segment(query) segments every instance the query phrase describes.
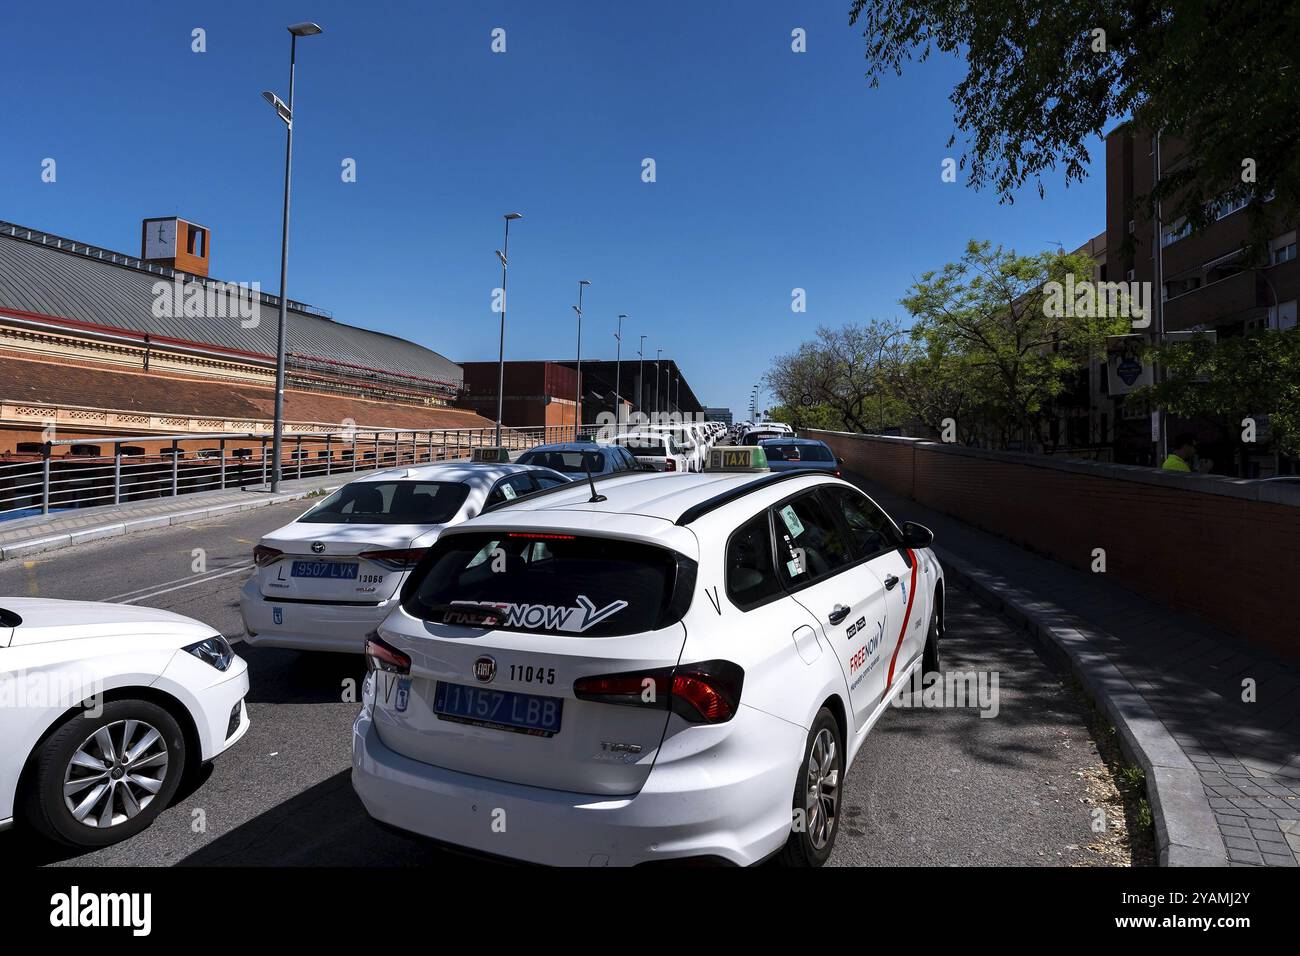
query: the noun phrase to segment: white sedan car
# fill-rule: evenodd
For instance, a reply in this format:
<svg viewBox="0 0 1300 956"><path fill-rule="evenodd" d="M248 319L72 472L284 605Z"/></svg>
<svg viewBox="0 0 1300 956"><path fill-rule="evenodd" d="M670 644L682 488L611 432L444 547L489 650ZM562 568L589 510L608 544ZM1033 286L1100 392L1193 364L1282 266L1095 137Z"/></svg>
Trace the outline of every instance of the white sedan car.
<svg viewBox="0 0 1300 956"><path fill-rule="evenodd" d="M751 864L777 854L793 865L821 865L836 842L844 774L891 698L918 668L937 672L945 582L925 528L909 523L899 527L859 489L830 475L801 472L710 473L699 475L630 475L570 486L495 510L445 533L404 589L404 597L367 645L370 670L353 734L353 784L367 811L382 823L485 853L550 864L597 867L689 858ZM762 463L761 449L716 448L735 468Z"/></svg>
<svg viewBox="0 0 1300 956"><path fill-rule="evenodd" d="M170 801L186 771L219 755L242 737L250 726L244 702L249 686L247 666L213 628L174 613L144 607L31 598L0 598L0 830L13 824L15 816L52 839L76 846L102 847L132 836L147 827Z"/></svg>
<svg viewBox="0 0 1300 956"><path fill-rule="evenodd" d="M483 508L543 489L569 483L569 478L550 469L512 464L508 460L443 463L385 470L351 482L290 523L264 536L254 550L255 570L241 590L240 607L248 645L362 653L366 637L391 610L403 580L444 528L478 514Z"/></svg>
<svg viewBox="0 0 1300 956"><path fill-rule="evenodd" d="M660 432L637 432L617 436L614 441L634 456L639 463L655 471L668 472L685 472L690 470L687 449L683 448L671 434Z"/></svg>

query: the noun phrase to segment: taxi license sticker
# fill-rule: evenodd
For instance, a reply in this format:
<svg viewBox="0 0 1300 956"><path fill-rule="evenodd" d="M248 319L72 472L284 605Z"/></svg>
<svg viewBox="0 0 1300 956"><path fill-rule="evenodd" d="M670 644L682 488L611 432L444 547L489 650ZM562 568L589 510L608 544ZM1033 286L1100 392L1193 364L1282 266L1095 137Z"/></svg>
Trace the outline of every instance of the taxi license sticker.
<svg viewBox="0 0 1300 956"><path fill-rule="evenodd" d="M501 487L502 495L508 500L514 500L517 496L517 491L511 484L503 484Z"/></svg>
<svg viewBox="0 0 1300 956"><path fill-rule="evenodd" d="M790 504L781 509L780 513L783 520L792 537L798 537L805 529L796 513Z"/></svg>
<svg viewBox="0 0 1300 956"><path fill-rule="evenodd" d="M408 677L404 678L400 678L397 683L397 690L395 702L395 708L397 712L405 712L409 704L409 698L411 683L411 679Z"/></svg>

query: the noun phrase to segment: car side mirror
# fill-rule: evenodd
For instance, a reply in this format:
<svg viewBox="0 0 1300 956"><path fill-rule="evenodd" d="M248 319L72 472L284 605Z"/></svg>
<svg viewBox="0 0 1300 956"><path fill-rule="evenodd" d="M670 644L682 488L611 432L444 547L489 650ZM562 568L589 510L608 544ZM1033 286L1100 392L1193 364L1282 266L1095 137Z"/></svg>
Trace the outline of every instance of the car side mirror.
<svg viewBox="0 0 1300 956"><path fill-rule="evenodd" d="M929 547L934 539L934 533L928 528L915 522L907 521L902 525L903 543L907 546L913 548Z"/></svg>
<svg viewBox="0 0 1300 956"><path fill-rule="evenodd" d="M845 464L845 459L842 457L836 457L836 460L837 464L841 465Z"/></svg>

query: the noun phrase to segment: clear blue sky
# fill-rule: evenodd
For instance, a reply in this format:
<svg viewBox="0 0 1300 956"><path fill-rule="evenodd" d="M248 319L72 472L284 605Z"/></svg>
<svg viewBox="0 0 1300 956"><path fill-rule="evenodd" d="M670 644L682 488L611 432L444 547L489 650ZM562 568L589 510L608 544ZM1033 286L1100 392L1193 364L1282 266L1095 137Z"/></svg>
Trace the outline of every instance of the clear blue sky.
<svg viewBox="0 0 1300 956"><path fill-rule="evenodd" d="M1045 201L1028 188L1013 206L939 177L953 118L948 93L963 71L955 60L936 58L873 90L864 81L863 39L847 22L848 0L811 4L777 0L685 2L382 2L109 4L8 2L0 18L0 53L5 61L4 148L0 150L0 217L138 255L141 218L177 214L213 228L213 275L277 290L284 129L257 93L268 88L287 95L288 22L317 19L326 34L300 41L290 296L328 309L343 321L401 334L458 360L495 359L498 327L491 307L503 213L517 209L527 217L512 228L507 358L572 356L577 279L591 278L585 301L584 355L613 358L615 316L627 312L624 356L635 350L639 335L678 361L702 401L740 410L775 355L793 349L817 327L904 314L896 302L916 275L957 257L969 237L987 238L1028 253L1060 242L1072 248L1104 229L1103 150L1094 149L1093 176L1081 186L1050 178ZM57 159L57 183L39 181L44 157ZM791 29L806 29L808 53L791 52ZM358 183L340 181L343 158L357 160ZM491 30L506 29L507 53L490 52ZM207 53L190 52L194 27L207 30ZM794 287L807 289L807 313L789 308ZM645 156L657 163L657 183L640 181Z"/></svg>

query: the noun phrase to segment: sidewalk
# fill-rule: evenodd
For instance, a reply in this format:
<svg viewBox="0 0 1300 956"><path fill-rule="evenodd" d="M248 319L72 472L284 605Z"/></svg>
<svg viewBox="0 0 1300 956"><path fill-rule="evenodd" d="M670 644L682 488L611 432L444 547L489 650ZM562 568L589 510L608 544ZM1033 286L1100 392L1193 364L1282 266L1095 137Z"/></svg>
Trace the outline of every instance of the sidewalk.
<svg viewBox="0 0 1300 956"><path fill-rule="evenodd" d="M263 486L218 490L58 512L45 516L40 515L0 522L0 560L6 560L90 541L251 509L331 491L358 477L376 472L369 470L282 481L278 494L272 494Z"/></svg>
<svg viewBox="0 0 1300 956"><path fill-rule="evenodd" d="M1087 574L1032 553L866 481L857 482L898 520L915 520L935 531L935 549L948 574L970 585L984 601L1022 625L1048 652L1065 661L1115 725L1131 758L1143 766L1157 831L1157 848L1163 865L1253 865L1296 866L1300 861L1300 667L1209 626L1198 618L1158 605L1097 574ZM1223 600L1249 600L1249 582L1236 582L1225 572ZM1253 702L1244 686L1254 681Z"/></svg>

